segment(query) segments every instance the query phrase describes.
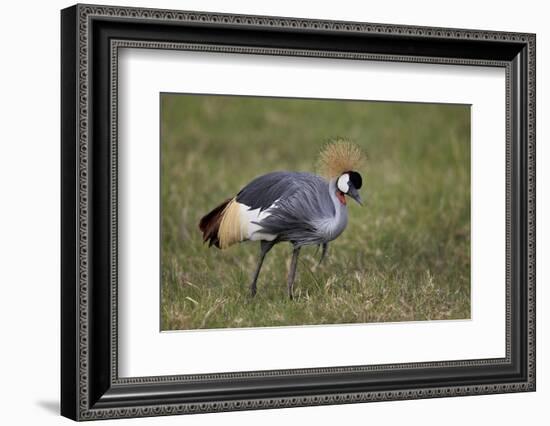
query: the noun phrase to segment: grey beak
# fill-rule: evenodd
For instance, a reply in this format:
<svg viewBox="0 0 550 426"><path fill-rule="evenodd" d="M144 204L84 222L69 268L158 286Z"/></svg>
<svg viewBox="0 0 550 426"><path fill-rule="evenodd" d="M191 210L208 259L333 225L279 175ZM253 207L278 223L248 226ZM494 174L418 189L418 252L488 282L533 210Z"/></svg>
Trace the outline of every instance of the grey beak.
<svg viewBox="0 0 550 426"><path fill-rule="evenodd" d="M354 186L350 185L347 195L354 199L358 204L363 205L362 201L357 189Z"/></svg>

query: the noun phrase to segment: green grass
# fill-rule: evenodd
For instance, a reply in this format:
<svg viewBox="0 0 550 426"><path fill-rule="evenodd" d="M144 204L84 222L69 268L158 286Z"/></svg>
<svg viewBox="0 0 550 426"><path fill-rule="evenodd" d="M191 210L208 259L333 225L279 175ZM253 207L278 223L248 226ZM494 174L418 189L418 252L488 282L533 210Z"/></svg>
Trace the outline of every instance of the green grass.
<svg viewBox="0 0 550 426"><path fill-rule="evenodd" d="M178 95L163 94L161 98L161 240L161 326L163 330L425 320L463 319L470 317L470 111L466 106L369 102L354 102ZM293 302L286 297L286 279L292 247L287 243L278 244L267 256L258 283L258 293L254 299L249 297L248 286L259 252L259 243L247 242L222 251L203 244L198 225L200 218L226 198L233 196L254 177L275 170L314 171L318 153L324 142L336 136L347 137L361 145L368 158L363 171L362 208L350 200L348 227L341 236L330 244L327 257L321 266L316 266L319 254L314 247L303 249L300 257Z"/></svg>

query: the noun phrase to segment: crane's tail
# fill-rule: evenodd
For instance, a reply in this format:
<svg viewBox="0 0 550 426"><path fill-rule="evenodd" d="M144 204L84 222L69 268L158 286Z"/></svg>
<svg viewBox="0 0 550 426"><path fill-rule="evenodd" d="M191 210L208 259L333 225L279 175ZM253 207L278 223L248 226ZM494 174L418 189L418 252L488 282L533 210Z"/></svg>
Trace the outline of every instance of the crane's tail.
<svg viewBox="0 0 550 426"><path fill-rule="evenodd" d="M199 227L203 234L203 241L209 243L209 247L214 245L220 249L220 242L218 234L221 222L223 215L225 209L232 199L227 199L203 217L201 219L199 223Z"/></svg>
<svg viewBox="0 0 550 426"><path fill-rule="evenodd" d="M199 223L199 227L203 234L203 241L209 243L209 247L213 245L220 249L224 249L235 243L242 241L244 236L246 223L242 223L239 203L236 202L235 198L231 198L226 200L202 218Z"/></svg>

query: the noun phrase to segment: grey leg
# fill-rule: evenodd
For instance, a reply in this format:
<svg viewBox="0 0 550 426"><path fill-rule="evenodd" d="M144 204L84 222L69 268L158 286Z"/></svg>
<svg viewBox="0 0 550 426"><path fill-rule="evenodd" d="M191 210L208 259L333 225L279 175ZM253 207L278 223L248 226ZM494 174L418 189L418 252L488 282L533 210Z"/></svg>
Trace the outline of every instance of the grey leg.
<svg viewBox="0 0 550 426"><path fill-rule="evenodd" d="M322 246L322 251L321 256L319 260L318 265L320 265L324 259L325 258L328 246L328 243L323 243Z"/></svg>
<svg viewBox="0 0 550 426"><path fill-rule="evenodd" d="M300 250L300 247L294 247L290 268L288 276L288 294L290 299L292 300L293 298L293 286L295 279L297 264L297 262Z"/></svg>
<svg viewBox="0 0 550 426"><path fill-rule="evenodd" d="M260 257L255 271L253 277L252 282L250 286L250 293L253 298L256 294L257 288L257 281L264 259L266 255L274 245L274 242L268 241L260 241Z"/></svg>

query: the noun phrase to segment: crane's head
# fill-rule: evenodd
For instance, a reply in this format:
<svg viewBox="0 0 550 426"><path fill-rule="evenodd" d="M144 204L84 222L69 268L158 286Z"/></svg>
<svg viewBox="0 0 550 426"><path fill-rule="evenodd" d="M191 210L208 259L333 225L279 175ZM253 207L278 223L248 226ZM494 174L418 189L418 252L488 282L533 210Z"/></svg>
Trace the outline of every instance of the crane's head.
<svg viewBox="0 0 550 426"><path fill-rule="evenodd" d="M359 146L345 139L339 138L327 144L320 153L319 162L319 167L323 175L333 182L335 181L337 188L336 195L342 204L346 204L345 194L360 204L362 204L358 191L362 185L362 177L357 171L361 166L364 156Z"/></svg>
<svg viewBox="0 0 550 426"><path fill-rule="evenodd" d="M358 172L354 171L347 171L339 176L337 180L337 189L342 193L354 199L358 203L362 205L362 201L358 191L362 185L362 177Z"/></svg>

